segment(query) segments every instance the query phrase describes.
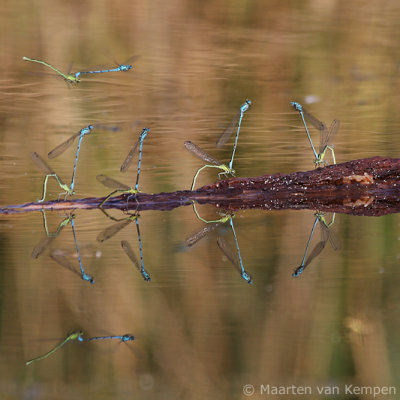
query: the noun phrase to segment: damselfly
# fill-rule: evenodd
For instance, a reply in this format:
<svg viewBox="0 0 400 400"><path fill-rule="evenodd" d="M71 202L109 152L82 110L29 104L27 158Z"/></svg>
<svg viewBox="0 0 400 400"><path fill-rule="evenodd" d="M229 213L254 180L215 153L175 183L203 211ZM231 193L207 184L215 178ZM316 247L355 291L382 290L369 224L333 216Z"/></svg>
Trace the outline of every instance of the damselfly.
<svg viewBox="0 0 400 400"><path fill-rule="evenodd" d="M64 191L58 195L58 200L63 194L65 199L67 195L73 196L75 193L72 188L64 183L54 171L36 152L31 153L31 157L33 161L38 167L40 169L46 174L43 185L43 194L42 198L37 201L42 202L45 200L47 188L47 184L49 177L54 177L60 187Z"/></svg>
<svg viewBox="0 0 400 400"><path fill-rule="evenodd" d="M76 84L80 82L80 81L78 77L80 76L76 74L72 74L69 72L66 74L63 73L49 63L43 61L30 58L26 57L22 57L23 59L24 60L39 63L44 65L48 67L61 76L67 83Z"/></svg>
<svg viewBox="0 0 400 400"><path fill-rule="evenodd" d="M126 172L130 165L132 161L134 155L138 147L139 147L138 165L137 178L135 189L136 190L138 189L138 185L141 165L141 160L143 144L144 139L146 138L150 130L149 128L144 128L140 134L138 139L126 157L120 168L121 173L122 172Z"/></svg>
<svg viewBox="0 0 400 400"><path fill-rule="evenodd" d="M141 133L137 141L128 154L126 158L121 167L121 172L125 172L131 164L132 160L137 148L139 148L138 164L137 175L136 183L134 188L119 182L112 178L110 178L105 175L98 175L96 178L104 185L114 190L105 198L99 206L101 208L107 201L111 196L117 193L125 194L123 193L134 195L136 200L136 194L140 192L139 189L139 180L141 168L141 162L143 143L149 132L149 128L144 128Z"/></svg>
<svg viewBox="0 0 400 400"><path fill-rule="evenodd" d="M85 135L89 134L94 127L93 125L89 125L83 128L78 132L49 152L48 155L49 158L54 158L58 156L64 152L74 141L79 136L78 146L77 147L73 171L70 188L72 192L75 184L75 177L78 159L81 144L82 140Z"/></svg>
<svg viewBox="0 0 400 400"><path fill-rule="evenodd" d="M223 146L229 139L237 123L237 131L233 148L231 159L229 165L229 169L232 170L233 162L238 141L239 134L242 120L244 114L249 108L252 103L250 99L246 99L246 100L241 106L239 111L233 118L231 122L219 138L216 143L216 147L219 148Z"/></svg>
<svg viewBox="0 0 400 400"><path fill-rule="evenodd" d="M197 177L202 170L208 167L211 168L216 168L222 170L218 175L219 179L221 175L228 175L235 176L235 171L219 161L207 153L197 145L190 141L185 141L184 144L187 150L188 150L193 154L210 164L205 165L197 170L196 174L194 176L191 187L191 190L193 190L197 179Z"/></svg>
<svg viewBox="0 0 400 400"><path fill-rule="evenodd" d="M108 200L112 196L117 193L124 194L131 194L132 196L136 196L136 194L140 192L139 191L134 189L133 188L105 175L101 174L96 176L96 179L105 186L109 188L114 189L114 191L107 195L104 200L100 203L99 208L102 208L103 206ZM130 197L128 197L127 202L129 198Z"/></svg>
<svg viewBox="0 0 400 400"><path fill-rule="evenodd" d="M300 104L296 102L291 102L291 105L300 113L308 138L315 157L314 163L318 166L328 163L324 159L326 151L329 149L332 155L333 163L336 164L335 153L332 144L334 138L338 131L340 123L338 120L333 120L330 129L328 130L325 124L320 121L306 110ZM314 146L306 123L306 119L318 130L320 131L320 140L319 153L317 153Z"/></svg>
<svg viewBox="0 0 400 400"><path fill-rule="evenodd" d="M132 62L138 58L139 56L135 55L126 60L124 64L120 64L116 63L117 67L116 68L99 70L88 71L84 71L75 73L75 78L78 79L81 74L95 74L99 73L116 72L124 72L128 71L134 67L128 63Z"/></svg>

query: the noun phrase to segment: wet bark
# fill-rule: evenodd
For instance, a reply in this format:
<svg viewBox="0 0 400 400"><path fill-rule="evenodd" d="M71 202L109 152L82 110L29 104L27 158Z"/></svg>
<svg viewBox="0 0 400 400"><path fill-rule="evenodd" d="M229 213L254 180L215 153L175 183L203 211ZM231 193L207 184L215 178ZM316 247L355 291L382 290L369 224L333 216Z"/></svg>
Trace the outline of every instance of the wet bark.
<svg viewBox="0 0 400 400"><path fill-rule="evenodd" d="M269 210L294 209L314 209L322 211L375 216L398 212L400 211L400 159L374 157L365 159L360 159L303 172L296 172L284 175L276 174L250 178L231 178L209 185L204 186L194 191L185 190L168 193L146 194L141 192L136 198L124 194L109 199L103 208L114 208L126 210L170 210L177 207L190 204L194 201L203 204L211 204L233 212L240 209L257 208ZM105 198L101 197L62 201L52 201L41 203L30 203L0 208L1 214L42 210L94 209L98 207Z"/></svg>

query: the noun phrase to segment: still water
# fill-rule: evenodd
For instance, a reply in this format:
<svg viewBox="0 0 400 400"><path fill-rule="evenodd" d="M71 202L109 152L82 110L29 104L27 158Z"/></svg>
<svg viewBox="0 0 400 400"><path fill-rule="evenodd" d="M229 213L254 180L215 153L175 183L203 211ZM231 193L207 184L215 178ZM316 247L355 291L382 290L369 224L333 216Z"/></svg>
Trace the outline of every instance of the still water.
<svg viewBox="0 0 400 400"><path fill-rule="evenodd" d="M363 388L378 387L384 400L397 396L383 394L386 386L400 391L399 293L400 219L398 215L372 218L337 215L332 229L342 245L335 251L329 242L297 279L291 275L301 262L314 221L314 210L271 212L256 210L237 212L234 223L244 268L253 278L249 286L216 244L220 236L236 250L230 223L222 224L191 248L184 245L186 239L206 225L197 219L191 207L182 207L169 212L143 211L139 219L144 267L152 279L147 283L120 245L123 240L129 243L140 263L139 245L135 220L104 242L96 240L100 232L115 223L99 211L75 211L74 224L84 271L95 278L94 285L82 280L71 223L65 226L36 259L31 252L46 237L42 213L0 216L1 313L0 318L0 390L2 399L128 399L349 398L370 399L372 395L345 392L347 384ZM342 123L334 144L337 162L377 155L398 157L400 146L400 115L397 111L400 54L397 37L400 8L399 2L321 1L266 1L82 2L78 3L20 1L3 4L1 17L0 164L0 205L30 202L41 198L43 175L33 164L29 155L34 150L44 157L50 150L90 123L104 125L83 139L76 179L76 197L103 196L108 192L95 178L103 173L131 186L136 178L135 167L122 175L118 168L144 126L151 128L143 149L141 191L151 193L188 189L201 162L184 149L184 140L192 140L219 159L229 162L233 140L218 150L214 142L247 97L253 104L244 116L234 166L239 177L313 169L313 156L298 114L291 109L289 101L299 101L328 125L335 117ZM72 72L114 67L113 59L121 63L134 54L140 55L131 71L85 76L77 87L69 87L60 77L35 74L51 72L46 67L21 60L25 56L47 61L66 73L72 60ZM83 330L86 337L133 334L137 340L125 343L116 341L70 342L47 358L27 366L24 362L44 354L75 330ZM75 155L74 146L49 163L68 184ZM65 215L47 212L48 231L55 233ZM197 185L216 181L214 169L201 173ZM220 218L212 207L203 206L198 209L209 221ZM64 254L73 270L61 266L49 255ZM317 393L322 387L340 389L330 396ZM53 181L49 188L49 198L55 198L59 190ZM321 240L317 226L309 251ZM313 390L306 396L299 392L307 386ZM285 386L279 395L271 387ZM113 211L113 218L123 218L124 214ZM314 129L312 136L318 145L318 134Z"/></svg>

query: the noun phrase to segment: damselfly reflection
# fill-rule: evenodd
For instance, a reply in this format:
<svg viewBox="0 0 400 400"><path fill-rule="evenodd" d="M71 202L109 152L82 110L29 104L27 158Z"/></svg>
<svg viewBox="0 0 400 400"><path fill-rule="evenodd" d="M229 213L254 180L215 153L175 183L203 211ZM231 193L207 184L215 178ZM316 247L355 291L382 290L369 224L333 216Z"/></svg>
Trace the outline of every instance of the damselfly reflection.
<svg viewBox="0 0 400 400"><path fill-rule="evenodd" d="M127 226L132 222L139 218L139 214L137 213L131 214L126 217L122 218L116 218L112 216L102 209L100 209L106 217L116 222L99 233L97 237L97 241L103 242L111 238L116 234Z"/></svg>
<svg viewBox="0 0 400 400"><path fill-rule="evenodd" d="M95 282L94 278L90 275L85 272L82 262L81 257L80 250L76 235L74 219L71 219L71 226L73 234L78 261L80 269L80 274L81 279L92 284L96 283ZM53 250L50 255L51 258L59 264L64 267L77 274L77 272L73 264L69 260L63 252L59 250Z"/></svg>
<svg viewBox="0 0 400 400"><path fill-rule="evenodd" d="M141 261L139 266L139 264L133 251L131 246L128 241L122 240L121 242L121 246L122 248L129 258L134 264L143 277L144 281L150 281L151 279L149 273L144 269L143 254L141 242L140 233L138 229L139 244L140 258ZM136 225L139 230L139 226L137 221L136 219L137 224Z"/></svg>
<svg viewBox="0 0 400 400"><path fill-rule="evenodd" d="M341 245L339 240L335 233L329 228L334 224L335 218L335 212L332 216L332 219L330 223L327 222L325 218L323 213L315 212L315 220L307 243L305 253L301 263L295 270L292 275L293 277L297 277L301 275L304 270L312 261L315 258L323 251L328 240L332 246L335 251L340 249ZM312 238L314 234L315 228L319 224L321 235L321 239L315 246L309 255L308 254L309 249Z"/></svg>
<svg viewBox="0 0 400 400"><path fill-rule="evenodd" d="M39 243L36 245L32 251L32 257L36 259L41 255L44 251L61 232L71 221L76 216L72 213L66 216L59 224L57 229L54 233L50 233L48 229L47 220L45 210L41 210L42 212L44 229L45 229L46 236L41 239Z"/></svg>
<svg viewBox="0 0 400 400"><path fill-rule="evenodd" d="M328 130L325 124L320 121L314 116L304 109L299 103L295 102L291 102L291 105L299 112L301 117L311 146L315 157L314 163L318 166L322 164L327 164L326 160L324 160L325 154L328 149L330 150L332 155L333 163L336 164L335 153L332 144L333 140L337 133L339 128L339 124L340 124L338 120L334 120L331 125L330 129ZM317 153L313 144L306 122L307 119L316 129L320 131L320 140L319 153Z"/></svg>
<svg viewBox="0 0 400 400"><path fill-rule="evenodd" d="M233 234L236 248L236 255L235 253L227 241L221 237L217 237L217 243L219 248L238 271L241 276L247 283L252 284L252 277L245 271L235 230L233 222L234 214L223 214L219 220L206 220L200 216L194 202L193 204L193 208L197 218L208 225L195 233L185 240L185 246L191 247L211 232L229 221L230 226Z"/></svg>
<svg viewBox="0 0 400 400"><path fill-rule="evenodd" d="M46 353L40 356L30 360L26 362L26 365L30 365L34 362L40 361L47 358L63 347L66 344L71 341L86 342L98 340L118 340L125 343L131 341L135 340L135 337L131 334L118 335L104 336L91 337L87 338L83 337L84 333L83 331L76 331L67 336L65 339Z"/></svg>
<svg viewBox="0 0 400 400"><path fill-rule="evenodd" d="M232 248L229 244L224 238L220 237L217 238L217 243L219 248L234 266L238 272L241 276L247 283L252 284L252 278L250 274L245 271L242 260L239 246L238 242L234 228L233 221L234 220L230 219L230 223L234 237L236 248L237 255L236 256Z"/></svg>
<svg viewBox="0 0 400 400"><path fill-rule="evenodd" d="M128 216L127 218L117 219L108 214L105 210L101 209L102 212L109 218L117 222L107 228L98 234L97 240L100 242L104 242L112 237L132 222L135 221L137 231L139 247L140 259L140 266L132 248L130 244L126 240L121 241L121 246L122 248L129 258L134 264L146 282L151 280L149 273L145 270L144 265L142 244L141 237L139 221L139 214L137 213Z"/></svg>
<svg viewBox="0 0 400 400"><path fill-rule="evenodd" d="M194 245L199 241L215 230L219 227L223 225L230 219L230 215L225 217L224 217L218 222L214 222L212 225L210 222L205 226L198 231L193 234L185 240L184 244L186 247L190 247Z"/></svg>

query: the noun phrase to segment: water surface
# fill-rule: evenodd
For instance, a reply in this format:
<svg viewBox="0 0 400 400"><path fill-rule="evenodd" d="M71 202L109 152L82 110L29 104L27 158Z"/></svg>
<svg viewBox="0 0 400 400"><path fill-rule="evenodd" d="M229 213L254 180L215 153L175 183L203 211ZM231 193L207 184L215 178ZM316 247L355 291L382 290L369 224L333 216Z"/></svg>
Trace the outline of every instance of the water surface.
<svg viewBox="0 0 400 400"><path fill-rule="evenodd" d="M188 250L182 243L204 224L197 220L190 206L167 212L142 211L140 219L144 264L152 279L146 283L121 248L121 239L129 242L139 258L137 234L134 222L103 244L96 240L98 233L113 223L99 211L76 211L75 224L85 270L96 278L94 286L81 280L79 275L60 266L49 257L50 251L63 250L79 272L71 226L66 226L39 258L31 258L32 250L44 236L41 213L0 217L1 280L0 373L3 398L146 398L244 398L243 386L254 385L254 398L264 398L259 385L312 386L312 398L319 398L316 386L340 386L341 392L332 398L344 398L344 385L399 387L400 348L398 338L400 298L398 292L399 216L369 218L338 215L332 228L341 240L341 250L334 251L329 243L298 279L291 276L301 261L314 219L313 210L280 212L242 211L233 219L245 268L252 276L253 284L248 286L217 246L218 235L235 246L229 225L222 226ZM41 197L43 174L31 163L30 152L36 151L44 157L50 150L89 123L120 127L117 131L97 129L83 140L77 174L77 197L107 195L107 191L94 177L102 173L131 185L136 179L135 167L121 175L118 168L145 125L152 129L144 145L141 190L152 193L189 188L200 161L184 150L183 142L190 139L224 162L230 160L232 141L219 151L214 142L247 97L254 102L243 120L234 166L240 176L313 169L312 156L299 116L290 108L290 101L299 101L329 126L334 117L342 122L335 144L337 162L377 155L397 157L400 147L397 79L399 74L397 36L399 5L394 1L373 4L333 1L326 2L252 1L99 3L90 1L78 4L13 2L5 6L1 21L2 30L0 163L1 205L35 201ZM22 55L45 60L65 71L73 60L73 72L102 65L113 68L113 58L121 62L134 54L141 55L131 72L85 76L78 87L69 87L58 77L29 74L33 72L48 72L44 66L22 61ZM138 338L134 343L70 343L50 357L26 368L25 361L44 353L75 329L83 329L90 336L132 333ZM69 184L75 152L74 147L49 163ZM48 212L48 226L53 233L64 216ZM216 181L215 171L209 170L200 175L198 185ZM210 219L219 218L212 207L200 207L202 215ZM52 182L49 196L55 199L59 190ZM317 229L312 247L320 240ZM311 132L318 145L318 132Z"/></svg>

